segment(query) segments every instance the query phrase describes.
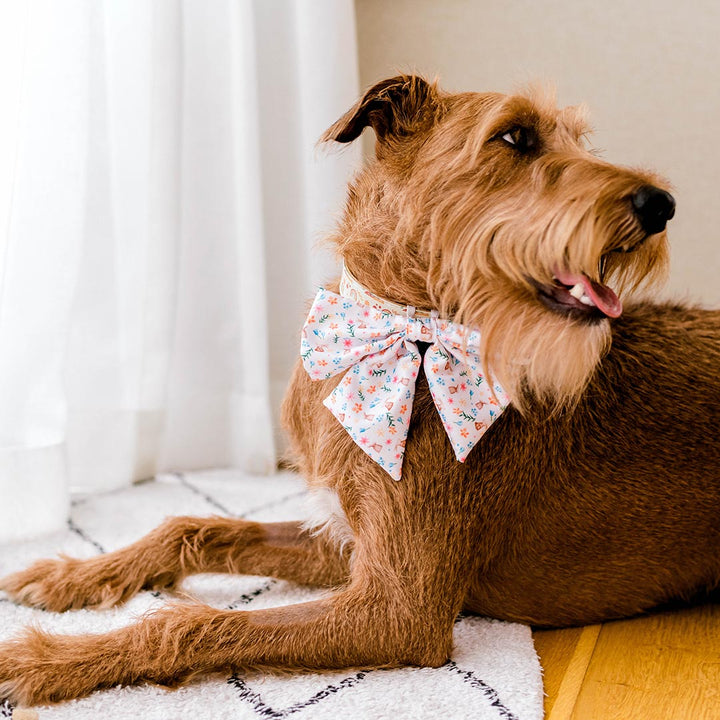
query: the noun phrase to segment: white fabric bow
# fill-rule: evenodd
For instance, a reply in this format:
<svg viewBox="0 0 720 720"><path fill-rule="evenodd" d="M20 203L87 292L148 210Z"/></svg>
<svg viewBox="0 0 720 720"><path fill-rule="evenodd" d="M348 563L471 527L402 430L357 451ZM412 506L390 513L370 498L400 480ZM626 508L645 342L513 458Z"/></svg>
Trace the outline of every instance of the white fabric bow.
<svg viewBox="0 0 720 720"><path fill-rule="evenodd" d="M358 445L396 480L400 478L421 355L415 343L419 341L430 343L422 362L431 394L457 458L461 463L509 402L500 385L489 386L482 371L479 353L480 335L461 325L438 319L435 312L429 317L414 317L414 308L408 307L404 316L376 306L364 304L321 288L317 294L302 332L301 353L304 367L312 380L326 379L345 371L345 376L324 402Z"/></svg>

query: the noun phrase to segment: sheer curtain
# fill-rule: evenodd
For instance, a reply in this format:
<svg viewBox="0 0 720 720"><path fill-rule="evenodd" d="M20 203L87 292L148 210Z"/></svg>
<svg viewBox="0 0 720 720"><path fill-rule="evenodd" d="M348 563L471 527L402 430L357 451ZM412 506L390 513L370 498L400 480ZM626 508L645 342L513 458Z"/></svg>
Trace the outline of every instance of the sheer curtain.
<svg viewBox="0 0 720 720"><path fill-rule="evenodd" d="M0 6L0 84L4 106L0 115L0 541L51 530L66 522L69 490L110 490L161 471L231 465L257 474L274 470L278 444L277 407L296 352L298 329L307 295L335 269L328 256L311 250L341 205L346 180L359 159L351 152L324 158L313 149L316 138L355 100L358 89L352 0L157 0L30 0Z"/></svg>

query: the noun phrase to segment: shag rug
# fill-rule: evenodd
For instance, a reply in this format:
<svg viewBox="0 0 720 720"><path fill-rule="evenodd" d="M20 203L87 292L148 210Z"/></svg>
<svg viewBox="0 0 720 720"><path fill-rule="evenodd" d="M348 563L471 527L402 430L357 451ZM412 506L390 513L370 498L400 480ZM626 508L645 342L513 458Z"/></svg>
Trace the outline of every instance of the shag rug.
<svg viewBox="0 0 720 720"><path fill-rule="evenodd" d="M541 670L528 627L464 615L455 623L453 658L441 668L411 668L387 670L358 670L273 676L252 672L195 681L175 691L153 686L119 687L94 693L89 697L35 710L41 720L83 720L211 718L215 720L275 719L314 720L349 718L353 720L418 720L442 718L484 720L541 720L544 711ZM75 557L86 557L120 548L154 528L169 514L222 515L265 521L295 520L303 517L304 482L290 472L268 478L249 477L233 471L214 471L162 476L126 490L75 499L67 531L35 540L0 547L0 576L22 568L34 560L62 552ZM171 595L145 591L120 608L100 611L82 610L56 614L16 605L0 594L0 639L10 638L30 622L49 631L64 633L101 633L132 622L139 616L164 605ZM185 581L182 588L201 601L219 608L253 609L307 601L327 593L276 579L212 574L193 576ZM12 717L13 708L6 703L0 706L0 717Z"/></svg>

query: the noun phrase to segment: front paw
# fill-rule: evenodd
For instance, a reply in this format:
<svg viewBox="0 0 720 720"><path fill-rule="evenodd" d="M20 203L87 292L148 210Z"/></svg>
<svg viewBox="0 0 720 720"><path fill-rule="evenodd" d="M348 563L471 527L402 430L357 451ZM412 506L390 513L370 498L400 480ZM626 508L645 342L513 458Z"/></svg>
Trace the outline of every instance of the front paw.
<svg viewBox="0 0 720 720"><path fill-rule="evenodd" d="M202 606L179 606L148 615L139 623L101 634L71 635L54 635L29 627L18 637L0 644L0 697L21 705L45 704L83 697L99 689L148 682L166 686L176 686L195 673L201 665L193 650L193 646L206 630L210 620L218 615L218 611Z"/></svg>
<svg viewBox="0 0 720 720"><path fill-rule="evenodd" d="M79 560L65 557L37 561L28 568L10 575L0 580L0 589L6 592L11 599L30 606L57 612L85 607L109 607L128 599L143 584L128 573L123 574L121 570L112 566L107 555L85 560Z"/></svg>
<svg viewBox="0 0 720 720"><path fill-rule="evenodd" d="M97 680L86 664L72 659L78 655L72 652L75 638L48 635L35 629L28 629L21 637L0 644L0 698L5 698L16 704L26 706L41 705L88 695L97 685Z"/></svg>

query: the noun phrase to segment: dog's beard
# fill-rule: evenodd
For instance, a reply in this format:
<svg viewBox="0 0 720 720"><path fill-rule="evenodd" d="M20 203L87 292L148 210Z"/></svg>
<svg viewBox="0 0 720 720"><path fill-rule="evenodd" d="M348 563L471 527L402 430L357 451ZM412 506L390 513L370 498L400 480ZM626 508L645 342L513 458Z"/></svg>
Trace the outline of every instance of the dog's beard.
<svg viewBox="0 0 720 720"><path fill-rule="evenodd" d="M483 363L488 373L498 381L508 394L516 408L524 410L530 400L537 400L555 410L570 407L578 401L595 371L599 362L610 346L611 335L609 320L601 320L590 324L559 316L544 308L536 299L518 295L509 301L489 300L485 303L481 325Z"/></svg>
<svg viewBox="0 0 720 720"><path fill-rule="evenodd" d="M577 404L611 343L611 323L598 306L582 312L582 305L564 314L543 305L537 288L557 286L556 268L588 278L594 283L606 285L625 300L641 288L665 278L667 263L667 245L664 233L647 238L618 203L603 208L603 197L592 202L568 204L562 213L544 217L539 211L517 223L518 209L505 213L500 208L484 216L494 218L490 224L465 224L465 236L455 243L450 254L436 254L436 261L430 263L429 287L438 288L435 301L444 313L481 330L483 359L486 371L500 383L518 409L523 410L535 399L556 411Z"/></svg>

